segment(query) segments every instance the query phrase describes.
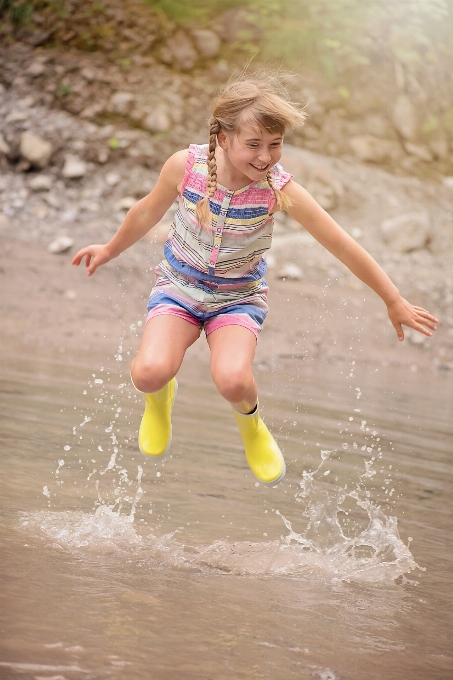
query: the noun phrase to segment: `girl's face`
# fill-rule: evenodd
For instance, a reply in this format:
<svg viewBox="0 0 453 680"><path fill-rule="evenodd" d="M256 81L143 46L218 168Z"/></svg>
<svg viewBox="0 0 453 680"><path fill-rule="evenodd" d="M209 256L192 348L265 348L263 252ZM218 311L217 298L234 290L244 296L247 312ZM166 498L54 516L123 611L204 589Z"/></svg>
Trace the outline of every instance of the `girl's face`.
<svg viewBox="0 0 453 680"><path fill-rule="evenodd" d="M258 127L247 126L236 133L227 134L222 129L218 135L219 145L225 153L226 164L238 171L254 182L264 178L266 174L280 159L282 155L283 141L283 135L270 133Z"/></svg>

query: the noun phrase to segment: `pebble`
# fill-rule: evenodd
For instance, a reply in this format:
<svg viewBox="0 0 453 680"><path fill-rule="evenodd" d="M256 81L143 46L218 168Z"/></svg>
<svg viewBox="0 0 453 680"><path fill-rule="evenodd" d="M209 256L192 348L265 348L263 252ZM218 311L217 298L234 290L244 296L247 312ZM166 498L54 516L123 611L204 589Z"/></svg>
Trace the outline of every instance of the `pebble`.
<svg viewBox="0 0 453 680"><path fill-rule="evenodd" d="M4 137L0 132L0 153L6 154L10 153L10 146L9 146L4 138Z"/></svg>
<svg viewBox="0 0 453 680"><path fill-rule="evenodd" d="M173 57L183 71L191 70L197 60L198 55L191 41L183 31L179 30L175 35L168 39L167 46Z"/></svg>
<svg viewBox="0 0 453 680"><path fill-rule="evenodd" d="M117 185L118 185L121 180L121 176L118 172L112 171L105 174L105 181L107 185L113 187Z"/></svg>
<svg viewBox="0 0 453 680"><path fill-rule="evenodd" d="M122 198L115 204L115 206L114 207L116 211L129 211L132 207L137 201L138 200L134 197L130 196L126 196Z"/></svg>
<svg viewBox="0 0 453 680"><path fill-rule="evenodd" d="M221 41L218 35L214 31L207 29L194 29L192 33L196 46L201 55L206 59L211 59L217 57L220 51Z"/></svg>
<svg viewBox="0 0 453 680"><path fill-rule="evenodd" d="M426 212L420 211L400 215L383 221L380 226L380 232L383 239L395 253L405 253L425 247L430 236L430 223L429 216Z"/></svg>
<svg viewBox="0 0 453 680"><path fill-rule="evenodd" d="M62 235L58 237L49 244L47 248L48 252L55 254L61 254L66 252L70 250L74 244L73 239L67 236Z"/></svg>
<svg viewBox="0 0 453 680"><path fill-rule="evenodd" d="M111 112L120 114L124 115L128 114L131 108L135 98L132 93L128 92L119 91L112 95L109 104L108 110Z"/></svg>
<svg viewBox="0 0 453 680"><path fill-rule="evenodd" d="M54 178L52 176L43 174L38 174L30 180L29 185L30 189L35 192L44 191L49 191L52 187L54 182Z"/></svg>
<svg viewBox="0 0 453 680"><path fill-rule="evenodd" d="M152 132L156 133L160 132L164 132L170 129L171 123L170 118L166 110L162 107L156 107L154 111L148 114L144 119L142 124L144 128Z"/></svg>
<svg viewBox="0 0 453 680"><path fill-rule="evenodd" d="M284 263L279 269L277 275L278 279L301 280L304 276L302 271L296 264L292 263Z"/></svg>
<svg viewBox="0 0 453 680"><path fill-rule="evenodd" d="M28 161L34 166L40 168L44 168L49 162L53 149L51 144L36 134L30 131L26 131L22 133L20 143L20 153L22 157Z"/></svg>
<svg viewBox="0 0 453 680"><path fill-rule="evenodd" d="M87 166L85 162L77 156L73 155L67 155L65 158L65 163L62 172L63 176L68 179L75 179L82 178L86 174Z"/></svg>
<svg viewBox="0 0 453 680"><path fill-rule="evenodd" d="M21 122L25 121L29 119L30 115L28 111L14 111L7 116L5 120L6 123L10 123Z"/></svg>
<svg viewBox="0 0 453 680"><path fill-rule="evenodd" d="M73 207L63 211L60 216L60 220L64 222L75 222L77 219L79 214L79 210L77 207Z"/></svg>
<svg viewBox="0 0 453 680"><path fill-rule="evenodd" d="M369 135L360 135L352 137L349 141L350 146L355 155L360 161L364 161L378 163L394 160L401 154L401 149L397 142L379 138Z"/></svg>

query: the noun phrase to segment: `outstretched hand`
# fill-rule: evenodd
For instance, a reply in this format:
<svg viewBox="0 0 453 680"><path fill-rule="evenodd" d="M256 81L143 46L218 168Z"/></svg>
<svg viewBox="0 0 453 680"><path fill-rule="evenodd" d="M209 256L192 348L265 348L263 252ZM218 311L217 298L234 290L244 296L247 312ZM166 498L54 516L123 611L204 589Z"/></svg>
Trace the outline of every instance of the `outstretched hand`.
<svg viewBox="0 0 453 680"><path fill-rule="evenodd" d="M72 261L72 265L80 265L84 258L86 258L85 264L87 269L87 275L90 276L94 273L97 268L113 259L108 250L107 245L90 245L77 252Z"/></svg>
<svg viewBox="0 0 453 680"><path fill-rule="evenodd" d="M432 336L432 331L438 330L435 324L439 321L423 308L412 305L401 296L396 301L388 305L388 314L394 328L400 341L404 341L404 333L402 325L412 328L427 336Z"/></svg>

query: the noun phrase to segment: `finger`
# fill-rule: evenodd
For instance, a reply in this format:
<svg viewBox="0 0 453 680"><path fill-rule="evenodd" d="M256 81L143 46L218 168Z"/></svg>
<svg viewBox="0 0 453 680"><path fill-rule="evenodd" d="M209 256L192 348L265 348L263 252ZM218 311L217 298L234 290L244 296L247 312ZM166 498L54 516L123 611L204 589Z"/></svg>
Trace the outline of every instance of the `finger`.
<svg viewBox="0 0 453 680"><path fill-rule="evenodd" d="M90 252L88 252L86 253L86 257L85 266L88 268L90 265L90 261L91 263L92 256Z"/></svg>
<svg viewBox="0 0 453 680"><path fill-rule="evenodd" d="M418 315L424 319L427 319L435 323L439 323L438 319L432 315L427 312L423 313L419 312Z"/></svg>
<svg viewBox="0 0 453 680"><path fill-rule="evenodd" d="M438 329L437 328L434 324L429 321L425 319L424 319L419 322L420 323L434 331Z"/></svg>
<svg viewBox="0 0 453 680"><path fill-rule="evenodd" d="M82 251L78 251L80 252L76 253L72 260L72 264L75 265L79 265L81 262L84 256L83 252Z"/></svg>
<svg viewBox="0 0 453 680"><path fill-rule="evenodd" d="M399 341L403 341L405 336L404 337L404 332L402 327L401 324L397 323L395 323L393 324L398 337Z"/></svg>
<svg viewBox="0 0 453 680"><path fill-rule="evenodd" d="M90 276L94 273L97 268L96 259L97 258L93 258L92 262L88 269L87 270L87 275Z"/></svg>
<svg viewBox="0 0 453 680"><path fill-rule="evenodd" d="M421 333L427 336L431 337L432 335L432 333L422 325L418 323L414 323L411 327Z"/></svg>

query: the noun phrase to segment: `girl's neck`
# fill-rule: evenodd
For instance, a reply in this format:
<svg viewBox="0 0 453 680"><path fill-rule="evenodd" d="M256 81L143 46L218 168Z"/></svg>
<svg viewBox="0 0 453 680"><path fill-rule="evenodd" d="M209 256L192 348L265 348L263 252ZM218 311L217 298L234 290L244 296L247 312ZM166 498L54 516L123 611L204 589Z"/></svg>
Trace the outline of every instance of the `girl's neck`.
<svg viewBox="0 0 453 680"><path fill-rule="evenodd" d="M230 160L227 153L218 145L216 149L217 180L218 184L232 191L237 191L247 186L254 181L241 172L237 170Z"/></svg>

